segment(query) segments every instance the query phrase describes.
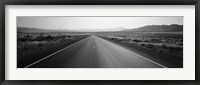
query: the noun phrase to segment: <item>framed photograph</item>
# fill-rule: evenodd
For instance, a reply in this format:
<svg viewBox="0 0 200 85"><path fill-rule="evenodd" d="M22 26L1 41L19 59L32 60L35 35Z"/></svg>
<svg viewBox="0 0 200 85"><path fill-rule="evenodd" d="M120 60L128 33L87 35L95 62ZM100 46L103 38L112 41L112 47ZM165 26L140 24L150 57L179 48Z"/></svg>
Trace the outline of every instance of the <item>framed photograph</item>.
<svg viewBox="0 0 200 85"><path fill-rule="evenodd" d="M131 84L140 85L183 85L193 85L200 84L199 77L199 34L199 14L200 4L199 0L165 0L161 1L157 0L127 0L123 1L117 0L95 0L52 0L48 1L44 0L39 1L23 0L10 0L8 1L1 1L1 31L1 46L1 57L0 55L1 62L0 66L1 76L1 85L23 85L34 84L39 85L54 84L52 85L67 84L71 85L78 84L93 84L91 85L110 84L127 85Z"/></svg>

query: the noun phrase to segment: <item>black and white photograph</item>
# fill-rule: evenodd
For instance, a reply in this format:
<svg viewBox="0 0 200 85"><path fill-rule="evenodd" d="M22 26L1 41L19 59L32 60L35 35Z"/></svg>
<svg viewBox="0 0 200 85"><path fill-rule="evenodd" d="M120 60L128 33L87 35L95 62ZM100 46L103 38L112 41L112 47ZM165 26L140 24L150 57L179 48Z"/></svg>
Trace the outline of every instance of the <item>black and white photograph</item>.
<svg viewBox="0 0 200 85"><path fill-rule="evenodd" d="M183 27L183 16L17 16L16 18L17 28L17 68L183 68Z"/></svg>

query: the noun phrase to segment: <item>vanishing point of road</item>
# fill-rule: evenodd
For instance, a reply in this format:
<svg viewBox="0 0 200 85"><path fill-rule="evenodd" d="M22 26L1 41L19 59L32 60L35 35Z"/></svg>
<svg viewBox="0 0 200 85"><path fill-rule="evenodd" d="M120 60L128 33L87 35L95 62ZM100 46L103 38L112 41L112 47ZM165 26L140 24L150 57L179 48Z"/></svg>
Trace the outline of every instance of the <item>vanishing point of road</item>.
<svg viewBox="0 0 200 85"><path fill-rule="evenodd" d="M142 56L123 47L114 43L99 37L92 35L80 41L62 49L43 58L33 63L32 63L25 67L28 68L166 68L166 66L162 65L147 58Z"/></svg>

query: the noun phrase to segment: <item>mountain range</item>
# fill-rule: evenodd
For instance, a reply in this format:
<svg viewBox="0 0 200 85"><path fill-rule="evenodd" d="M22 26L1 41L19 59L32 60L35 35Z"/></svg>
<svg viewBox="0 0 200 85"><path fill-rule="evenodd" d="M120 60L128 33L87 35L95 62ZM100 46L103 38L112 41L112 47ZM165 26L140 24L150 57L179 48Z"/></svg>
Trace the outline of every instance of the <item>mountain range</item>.
<svg viewBox="0 0 200 85"><path fill-rule="evenodd" d="M137 28L131 29L127 29L122 31L127 31L142 32L183 32L183 25L172 24L170 25L149 25Z"/></svg>
<svg viewBox="0 0 200 85"><path fill-rule="evenodd" d="M47 29L37 28L23 27L17 27L17 32L42 32L40 33L47 32L74 32L70 30L53 30Z"/></svg>
<svg viewBox="0 0 200 85"><path fill-rule="evenodd" d="M80 29L74 31L81 32L112 32L119 31L126 30L126 28L120 27L117 27L113 28L109 28L95 29Z"/></svg>
<svg viewBox="0 0 200 85"><path fill-rule="evenodd" d="M17 32L183 32L183 25L172 24L170 25L147 25L142 27L130 29L128 29L121 27L112 28L102 29L87 29L71 30L60 29L54 30L45 29L37 28L21 27L17 27Z"/></svg>

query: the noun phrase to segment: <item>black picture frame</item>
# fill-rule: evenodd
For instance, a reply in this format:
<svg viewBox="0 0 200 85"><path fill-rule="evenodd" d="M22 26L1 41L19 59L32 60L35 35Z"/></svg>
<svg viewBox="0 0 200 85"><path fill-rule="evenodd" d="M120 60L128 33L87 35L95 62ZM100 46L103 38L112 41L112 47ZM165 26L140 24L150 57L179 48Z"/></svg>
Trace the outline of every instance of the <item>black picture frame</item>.
<svg viewBox="0 0 200 85"><path fill-rule="evenodd" d="M200 36L199 38L200 28L200 4L199 0L1 0L0 10L0 81L1 85L50 85L99 85L200 85L200 77L199 73L200 69L199 46ZM195 71L196 77L195 75L195 80L5 80L5 5L195 5Z"/></svg>

